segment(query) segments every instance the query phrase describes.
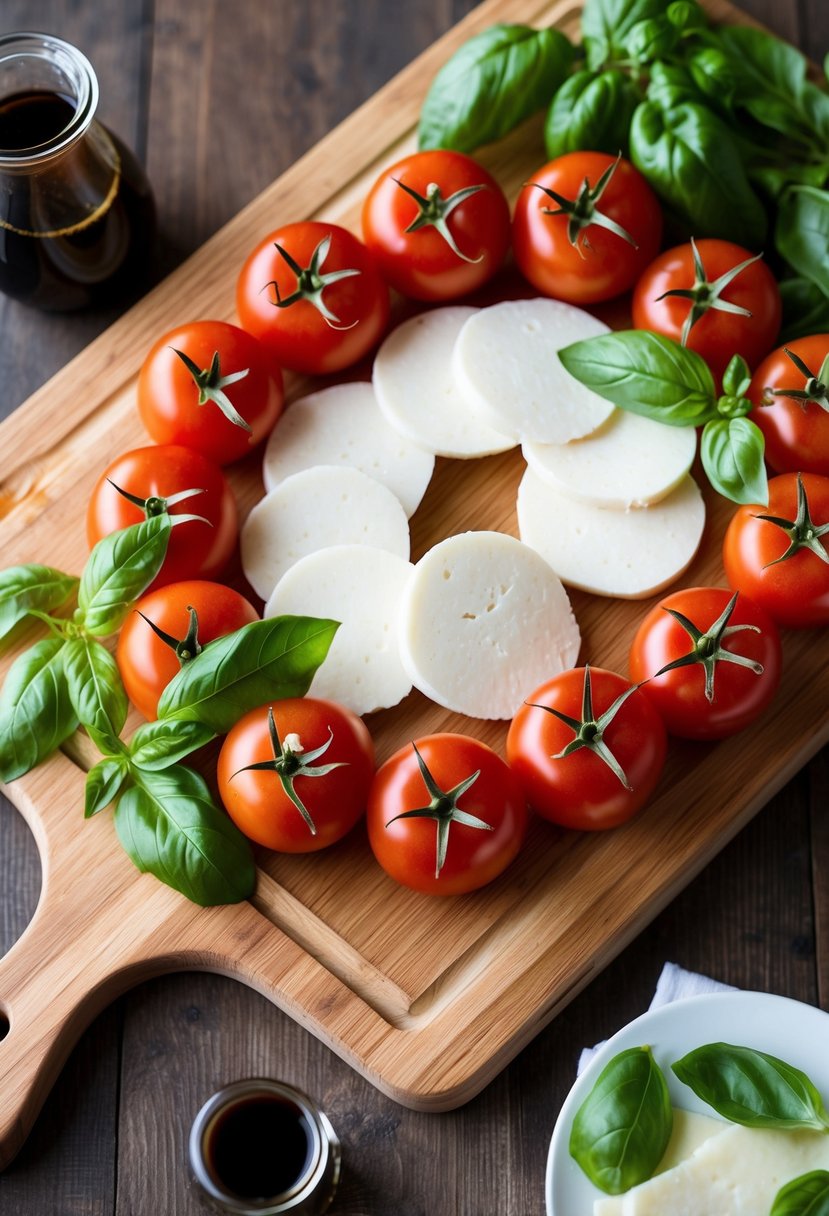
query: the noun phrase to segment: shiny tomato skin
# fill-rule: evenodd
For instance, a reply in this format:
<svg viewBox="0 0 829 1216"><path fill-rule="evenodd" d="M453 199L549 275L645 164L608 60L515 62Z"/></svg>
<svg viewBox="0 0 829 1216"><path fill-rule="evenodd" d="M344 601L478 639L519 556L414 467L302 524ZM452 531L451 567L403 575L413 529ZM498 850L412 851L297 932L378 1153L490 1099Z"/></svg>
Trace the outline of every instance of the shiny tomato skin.
<svg viewBox="0 0 829 1216"><path fill-rule="evenodd" d="M527 815L524 799L516 777L497 754L476 738L444 732L415 740L425 764L442 790L449 790L480 769L480 776L459 799L459 809L480 818L492 827L492 832L455 822L451 824L446 858L439 875L435 877L437 825L432 818L391 819L410 809L427 806L430 801L411 742L402 748L380 767L371 786L367 810L368 841L380 865L396 881L419 892L436 895L459 895L482 887L502 873L518 853L526 831Z"/></svg>
<svg viewBox="0 0 829 1216"><path fill-rule="evenodd" d="M537 186L553 190L566 199L575 200L586 178L593 187L615 158L599 152L573 152L552 160L532 175L518 197L513 218L513 248L520 271L543 294L579 305L608 300L630 289L659 249L662 230L662 215L658 200L645 179L628 161L622 159L596 207L619 225L635 240L636 248L617 234L592 223L584 229L577 249L569 241L566 215L544 215L544 210L558 205Z"/></svg>
<svg viewBox="0 0 829 1216"><path fill-rule="evenodd" d="M782 653L778 629L764 610L740 593L729 621L729 626L752 625L761 631L744 630L723 639L722 648L760 663L764 671L759 675L747 668L720 659L715 668L713 702L705 698L705 673L701 663L680 667L657 677L655 672L692 650L692 639L666 609L680 612L704 633L721 615L733 594L726 589L701 587L684 589L662 599L643 619L633 641L630 654L630 672L633 682L645 682L641 691L655 706L671 735L698 740L719 740L742 730L762 714L773 699L780 682Z"/></svg>
<svg viewBox="0 0 829 1216"><path fill-rule="evenodd" d="M114 484L143 499L155 496L169 497L181 491L196 488L205 491L170 507L170 515L189 514L200 516L209 522L191 521L173 526L163 566L147 592L167 584L193 578L213 579L221 574L235 549L238 535L238 518L235 500L229 484L218 466L196 451L179 445L160 445L131 450L119 457L108 466L93 489L87 509L87 535L90 548L107 534L143 521L145 513L116 491Z"/></svg>
<svg viewBox="0 0 829 1216"><path fill-rule="evenodd" d="M734 354L740 354L752 369L771 350L780 328L782 311L778 285L768 266L761 260L745 268L722 292L722 299L749 309L752 315L748 317L710 308L692 327L687 342L688 348L697 352L707 363L718 383ZM692 246L687 243L662 252L646 269L636 284L632 299L633 327L652 331L679 340L691 306L690 301L681 297L658 298L668 291L693 288L695 273ZM713 281L729 270L752 257L752 252L732 242L706 237L695 242L709 281Z"/></svg>
<svg viewBox="0 0 829 1216"><path fill-rule="evenodd" d="M648 799L659 781L667 749L666 731L661 718L641 690L632 693L604 733L604 741L619 762L633 790L627 790L603 760L585 747L559 759L554 758L574 739L574 731L538 705L548 706L580 721L584 683L584 668L575 668L555 676L533 692L514 716L507 736L507 759L520 781L530 807L542 817L563 827L581 830L601 830L616 827L631 818ZM599 717L630 684L615 672L590 667L594 716Z"/></svg>
<svg viewBox="0 0 829 1216"><path fill-rule="evenodd" d="M510 244L510 220L508 203L498 183L483 167L466 155L448 149L413 153L384 171L371 188L363 206L362 220L364 239L375 258L385 280L398 291L411 298L426 301L443 301L455 299L476 290L491 278L503 262ZM453 208L446 221L455 243L469 261L460 258L432 224L412 232L405 231L421 212L417 203L396 182L400 181L424 198L431 183L437 184L444 199L463 189L480 185L485 187Z"/></svg>
<svg viewBox="0 0 829 1216"><path fill-rule="evenodd" d="M829 412L815 402L802 403L794 399L772 395L770 390L777 388L803 390L807 379L785 354L784 348L780 347L767 356L756 369L747 395L756 405L750 416L765 436L765 460L775 472L809 472L829 477ZM787 347L800 357L809 369L817 376L829 351L829 334L824 333L793 340Z"/></svg>
<svg viewBox="0 0 829 1216"><path fill-rule="evenodd" d="M255 609L241 594L221 584L204 580L188 580L160 588L142 597L134 606L121 628L116 649L116 659L129 699L148 720L156 720L159 698L167 685L182 668L174 650L154 633L144 616L169 635L181 641L186 637L190 623L189 606L194 607L198 617L198 640L202 647L215 639L230 633L260 618Z"/></svg>
<svg viewBox="0 0 829 1216"><path fill-rule="evenodd" d="M217 772L220 794L227 811L241 831L252 840L271 849L288 853L315 852L336 842L352 829L364 812L374 769L374 750L371 736L361 719L344 706L320 698L298 697L271 702L278 734L283 746L288 735L297 735L303 752L309 752L323 745L332 732L330 747L312 765L342 764L323 776L296 776L294 789L308 810L318 831L313 834L297 808L285 793L278 775L271 770L240 772L248 765L274 759L268 726L268 704L245 714L227 735L219 755Z"/></svg>
<svg viewBox="0 0 829 1216"><path fill-rule="evenodd" d="M196 449L218 464L223 465L242 458L269 434L282 410L284 395L280 368L257 339L238 327L221 321L203 320L183 324L160 337L149 352L140 370L137 389L139 410L143 423L154 442L161 444L173 443ZM201 370L209 369L215 353L219 354L220 373L222 377L246 370L248 374L223 390L235 408L252 429L250 433L226 417L215 402L209 400L199 406L199 390L193 376L175 350L183 351Z"/></svg>
<svg viewBox="0 0 829 1216"><path fill-rule="evenodd" d="M829 625L829 565L807 549L802 549L783 561L777 561L788 548L788 536L779 526L756 517L765 514L794 521L797 511L797 475L787 472L769 480L769 506L746 505L739 508L730 521L723 544L723 564L729 586L743 592L759 605L780 625L795 628ZM829 522L829 478L807 473L802 476L812 522L818 526ZM829 548L825 535L822 547Z"/></svg>
<svg viewBox="0 0 829 1216"><path fill-rule="evenodd" d="M350 231L333 224L304 221L284 226L269 234L255 247L243 265L237 284L237 310L243 328L260 340L280 366L308 374L330 374L347 368L369 353L379 342L387 327L390 308L389 293L370 252ZM339 320L329 323L312 303L303 299L285 308L276 307L274 281L284 301L297 289L297 277L275 248L276 243L286 250L300 267L307 268L319 243L330 235L331 245L320 271L324 274L352 268L360 272L324 288L322 298L326 306Z"/></svg>

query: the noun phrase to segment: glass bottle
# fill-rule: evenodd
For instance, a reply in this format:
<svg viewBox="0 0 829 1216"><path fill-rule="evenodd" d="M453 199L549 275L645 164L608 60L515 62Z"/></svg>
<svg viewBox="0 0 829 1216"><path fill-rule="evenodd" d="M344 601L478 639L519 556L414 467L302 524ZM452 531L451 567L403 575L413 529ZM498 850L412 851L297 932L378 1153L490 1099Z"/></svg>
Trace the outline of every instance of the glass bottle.
<svg viewBox="0 0 829 1216"><path fill-rule="evenodd" d="M99 94L95 72L83 53L61 39L43 33L16 33L0 36L0 290L21 301L47 310L66 311L94 304L107 304L136 293L147 271L155 230L155 210L150 184L131 152L95 118Z"/></svg>

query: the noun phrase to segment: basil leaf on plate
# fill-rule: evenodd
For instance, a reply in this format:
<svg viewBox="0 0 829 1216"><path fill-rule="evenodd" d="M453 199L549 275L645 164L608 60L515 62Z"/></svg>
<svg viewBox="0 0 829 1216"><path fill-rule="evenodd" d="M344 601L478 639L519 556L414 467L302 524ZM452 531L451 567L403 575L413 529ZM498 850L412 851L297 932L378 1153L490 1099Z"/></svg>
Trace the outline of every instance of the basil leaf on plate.
<svg viewBox="0 0 829 1216"><path fill-rule="evenodd" d="M331 620L290 616L281 616L249 624L208 644L199 655L185 665L164 690L158 705L158 719L183 719L199 721L218 734L227 732L244 713L271 700L305 694L317 669L326 657L339 623Z"/></svg>
<svg viewBox="0 0 829 1216"><path fill-rule="evenodd" d="M700 356L671 339L648 331L630 330L609 333L574 343L558 352L558 357L567 371L582 383L620 408L675 426L698 426L717 416L714 380L708 367Z"/></svg>
<svg viewBox="0 0 829 1216"><path fill-rule="evenodd" d="M584 150L602 151L614 156L620 151L627 152L629 126L633 112L641 98L634 83L622 71L611 69L600 73L584 70L573 74L556 92L547 115L545 126L545 143L547 155L551 159L573 151Z"/></svg>
<svg viewBox="0 0 829 1216"><path fill-rule="evenodd" d="M64 603L78 586L79 580L75 577L44 565L30 564L8 568L0 572L0 638L5 637L19 620L23 619L32 609L47 613Z"/></svg>
<svg viewBox="0 0 829 1216"><path fill-rule="evenodd" d="M815 283L825 295L829 296L829 192L809 186L795 186L785 192L779 202L775 232L775 243L778 251L797 273Z"/></svg>
<svg viewBox="0 0 829 1216"><path fill-rule="evenodd" d="M700 1099L711 1106L726 1119L749 1127L787 1129L811 1129L823 1132L829 1131L829 1115L815 1086L804 1073L778 1058L750 1048L722 1043L712 1043L697 1048L672 1065L673 1071L681 1082L689 1086Z"/></svg>
<svg viewBox="0 0 829 1216"><path fill-rule="evenodd" d="M576 1113L570 1135L569 1152L593 1184L608 1194L620 1194L651 1177L665 1152L672 1130L673 1116L666 1082L648 1047L634 1047L617 1054L601 1072L594 1086Z"/></svg>
<svg viewBox="0 0 829 1216"><path fill-rule="evenodd" d="M711 420L703 428L700 445L701 460L709 480L718 493L736 503L766 505L768 501L768 486L764 460L764 436L755 423L745 416Z"/></svg>
<svg viewBox="0 0 829 1216"><path fill-rule="evenodd" d="M80 723L99 737L106 739L119 736L126 720L128 709L128 700L115 659L101 643L87 638L74 638L67 641L64 648L64 663L70 700Z"/></svg>
<svg viewBox="0 0 829 1216"><path fill-rule="evenodd" d="M129 752L131 762L137 767L145 770L156 771L162 770L179 761L214 738L216 733L209 727L198 721L189 721L178 718L145 723L138 728L130 741Z"/></svg>
<svg viewBox="0 0 829 1216"><path fill-rule="evenodd" d="M140 871L150 873L197 904L204 906L238 902L251 894L255 881L255 869L250 845L223 810L215 805L203 777L184 766L177 765L160 772L135 772L136 784L120 795L115 810L115 828L122 846Z"/></svg>
<svg viewBox="0 0 829 1216"><path fill-rule="evenodd" d="M119 628L131 605L154 579L164 560L172 524L169 515L158 515L106 536L93 547L83 572L78 595L79 608L83 614L83 629L93 636L107 636Z"/></svg>
<svg viewBox="0 0 829 1216"><path fill-rule="evenodd" d="M88 772L85 785L85 818L90 818L104 809L114 800L128 776L128 763L125 756L106 756L101 760Z"/></svg>
<svg viewBox="0 0 829 1216"><path fill-rule="evenodd" d="M795 1178L782 1187L775 1197L770 1216L829 1216L829 1170L816 1170Z"/></svg>
<svg viewBox="0 0 829 1216"><path fill-rule="evenodd" d="M829 295L825 294L815 283L805 278L797 277L785 280L779 284L783 313L782 328L778 338L778 345L785 345L799 337L829 331Z"/></svg>
<svg viewBox="0 0 829 1216"><path fill-rule="evenodd" d="M64 639L50 636L40 641L17 658L9 670L0 697L0 781L10 782L29 771L49 755L76 729L78 722L69 697L63 658Z"/></svg>
<svg viewBox="0 0 829 1216"><path fill-rule="evenodd" d="M570 70L575 52L568 39L556 28L538 29L516 24L497 24L471 38L448 61L435 76L422 107L418 135L418 148L450 148L467 153L506 134L531 115L544 107Z"/></svg>

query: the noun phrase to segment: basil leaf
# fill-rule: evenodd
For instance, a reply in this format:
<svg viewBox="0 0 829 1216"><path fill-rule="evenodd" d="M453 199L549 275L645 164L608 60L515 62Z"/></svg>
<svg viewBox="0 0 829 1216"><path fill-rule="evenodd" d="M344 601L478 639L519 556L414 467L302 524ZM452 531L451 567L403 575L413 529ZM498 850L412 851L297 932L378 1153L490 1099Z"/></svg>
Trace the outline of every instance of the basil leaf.
<svg viewBox="0 0 829 1216"><path fill-rule="evenodd" d="M125 757L107 756L96 764L87 774L85 789L85 818L90 818L104 809L115 799L128 775L129 769Z"/></svg>
<svg viewBox="0 0 829 1216"><path fill-rule="evenodd" d="M582 16L582 34L587 44L588 39L592 44L588 58L588 67L602 66L608 60L622 60L626 59L625 39L636 24L647 19L660 17L665 9L664 0L585 0Z"/></svg>
<svg viewBox="0 0 829 1216"><path fill-rule="evenodd" d="M641 66L647 65L654 61L670 55L680 40L680 30L664 15L636 22L625 38L625 49L628 56L637 64Z"/></svg>
<svg viewBox="0 0 829 1216"><path fill-rule="evenodd" d="M668 109L688 101L696 102L700 100L700 93L694 81L684 66L673 64L663 64L658 62L651 65L647 90L647 99L655 103L662 109Z"/></svg>
<svg viewBox="0 0 829 1216"><path fill-rule="evenodd" d="M575 73L556 92L547 115L545 126L545 144L548 157L552 159L571 151L586 150L603 151L614 156L620 151L627 153L628 133L632 115L640 99L638 90L630 78L620 71L612 69L598 74L587 70Z"/></svg>
<svg viewBox="0 0 829 1216"><path fill-rule="evenodd" d="M639 106L633 116L630 134L631 159L681 223L698 236L714 236L730 240L753 249L761 248L766 234L766 214L746 175L735 140L726 124L704 105L688 102L664 110L649 100Z"/></svg>
<svg viewBox="0 0 829 1216"><path fill-rule="evenodd" d="M700 356L671 339L648 331L631 330L611 333L576 342L558 352L559 358L567 371L583 384L621 408L674 426L699 426L717 415L714 382L708 366Z"/></svg>
<svg viewBox="0 0 829 1216"><path fill-rule="evenodd" d="M128 709L128 701L115 659L101 643L85 638L75 638L66 642L64 650L64 663L70 700L80 723L105 741L118 736L126 720Z"/></svg>
<svg viewBox="0 0 829 1216"><path fill-rule="evenodd" d="M795 186L786 191L780 200L775 231L775 243L778 251L797 273L815 283L825 295L829 295L829 192L806 186Z"/></svg>
<svg viewBox="0 0 829 1216"><path fill-rule="evenodd" d="M826 140L829 133L829 97L807 81L807 62L804 56L792 46L765 32L748 26L725 26L719 32L719 42L728 55L732 78L736 86L735 96L736 108L744 110L755 121L792 140L799 140L805 151L813 150L826 157Z"/></svg>
<svg viewBox="0 0 829 1216"><path fill-rule="evenodd" d="M764 436L756 424L746 417L710 420L702 431L700 453L703 466L711 484L720 494L734 502L744 504L768 504L768 485L763 457L764 449Z"/></svg>
<svg viewBox="0 0 829 1216"><path fill-rule="evenodd" d="M697 0L672 0L666 11L668 19L685 35L702 31L708 28L708 23L706 13Z"/></svg>
<svg viewBox="0 0 829 1216"><path fill-rule="evenodd" d="M745 1047L713 1042L697 1048L672 1065L673 1071L681 1082L689 1086L697 1096L730 1121L751 1127L829 1131L829 1117L817 1089L804 1073L776 1057Z"/></svg>
<svg viewBox="0 0 829 1216"><path fill-rule="evenodd" d="M140 871L149 872L202 907L237 902L251 895L255 881L255 869L250 845L225 813L215 805L203 777L180 764L159 772L142 771L135 774L137 783L120 795L115 812L115 827L122 846Z"/></svg>
<svg viewBox="0 0 829 1216"><path fill-rule="evenodd" d="M0 638L5 637L19 620L23 619L32 609L47 612L62 605L78 586L79 580L75 577L44 565L30 564L8 568L0 572Z"/></svg>
<svg viewBox="0 0 829 1216"><path fill-rule="evenodd" d="M84 569L79 589L78 602L83 615L83 628L94 636L107 636L119 628L131 605L154 579L163 562L172 525L168 515L158 515L106 536L94 546Z"/></svg>
<svg viewBox="0 0 829 1216"><path fill-rule="evenodd" d="M283 616L251 623L230 634L212 641L174 677L161 696L158 708L158 719L175 718L202 722L216 733L226 733L244 713L271 700L305 694L317 669L325 658L339 623L326 619Z"/></svg>
<svg viewBox="0 0 829 1216"><path fill-rule="evenodd" d="M775 1197L770 1216L829 1216L829 1170L816 1170L795 1178L782 1187Z"/></svg>
<svg viewBox="0 0 829 1216"><path fill-rule="evenodd" d="M779 284L783 313L782 328L777 340L779 345L786 345L799 337L829 331L829 297L816 284L805 278L790 278Z"/></svg>
<svg viewBox="0 0 829 1216"><path fill-rule="evenodd" d="M209 742L215 737L215 731L199 722L174 719L145 723L137 729L130 742L130 760L136 767L151 771L160 771L183 759L192 752Z"/></svg>
<svg viewBox="0 0 829 1216"><path fill-rule="evenodd" d="M664 1153L671 1135L673 1116L666 1082L648 1047L635 1047L617 1054L602 1071L593 1088L576 1113L570 1135L569 1152L592 1182L606 1194L620 1194L651 1177Z"/></svg>
<svg viewBox="0 0 829 1216"><path fill-rule="evenodd" d="M499 139L532 114L543 108L569 72L575 53L569 41L560 31L550 28L538 30L523 25L498 24L473 37L456 52L435 76L423 105L418 134L419 148L449 148L470 153L483 144Z"/></svg>
<svg viewBox="0 0 829 1216"><path fill-rule="evenodd" d="M743 357L738 354L734 354L729 362L722 376L722 385L724 394L735 397L744 397L748 390L751 380L751 370Z"/></svg>
<svg viewBox="0 0 829 1216"><path fill-rule="evenodd" d="M0 697L0 781L10 782L29 771L54 751L76 728L78 723L69 698L63 659L64 639L49 637L37 643L18 657L9 670Z"/></svg>

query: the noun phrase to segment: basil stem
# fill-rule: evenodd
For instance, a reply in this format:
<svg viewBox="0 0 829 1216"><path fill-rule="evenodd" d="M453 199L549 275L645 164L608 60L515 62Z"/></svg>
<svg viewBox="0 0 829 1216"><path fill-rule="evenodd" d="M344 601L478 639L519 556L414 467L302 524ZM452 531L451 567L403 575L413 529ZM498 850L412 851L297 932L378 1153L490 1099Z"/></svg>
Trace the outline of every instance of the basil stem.
<svg viewBox="0 0 829 1216"><path fill-rule="evenodd" d="M31 564L12 567L0 572L0 638L5 637L18 622L34 609L47 613L63 604L78 587L79 579L45 565Z"/></svg>
<svg viewBox="0 0 829 1216"><path fill-rule="evenodd" d="M108 636L118 630L131 606L156 576L164 560L172 524L167 514L151 517L139 523L106 536L93 547L82 575L78 596L82 629L94 637Z"/></svg>
<svg viewBox="0 0 829 1216"><path fill-rule="evenodd" d="M594 1185L608 1194L619 1194L652 1177L663 1155L671 1135L673 1117L666 1081L649 1047L635 1047L617 1054L602 1071L590 1093L577 1111L571 1131L569 1149L571 1155Z"/></svg>
<svg viewBox="0 0 829 1216"><path fill-rule="evenodd" d="M78 721L69 697L63 657L64 639L50 636L40 641L17 658L10 668L0 695L0 781L10 782L29 771L54 751L77 727Z"/></svg>
<svg viewBox="0 0 829 1216"><path fill-rule="evenodd" d="M775 1197L770 1216L829 1216L829 1170L816 1170L795 1178L782 1187Z"/></svg>
<svg viewBox="0 0 829 1216"><path fill-rule="evenodd" d="M802 1128L829 1132L829 1115L815 1086L804 1073L776 1057L745 1047L713 1042L697 1048L672 1065L673 1071L681 1082L689 1086L695 1094L725 1118L748 1127L788 1129Z"/></svg>

